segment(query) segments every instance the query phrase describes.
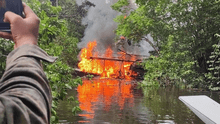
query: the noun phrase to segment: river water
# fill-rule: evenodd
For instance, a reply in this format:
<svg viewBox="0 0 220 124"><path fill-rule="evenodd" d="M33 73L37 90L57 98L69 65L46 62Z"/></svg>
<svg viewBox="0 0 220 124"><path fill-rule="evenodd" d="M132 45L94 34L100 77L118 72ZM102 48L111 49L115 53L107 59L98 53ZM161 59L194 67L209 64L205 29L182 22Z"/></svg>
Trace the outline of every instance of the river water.
<svg viewBox="0 0 220 124"><path fill-rule="evenodd" d="M188 90L184 90L173 87L163 88L148 88L143 91L139 89L136 82L132 81L128 81L112 79L100 79L98 80L94 79L92 80L83 80L83 85L78 87L74 90L69 91L69 97L74 96L78 99L79 103L78 104L82 111L78 113L74 116L72 113L73 103L70 103L66 100L60 102L59 108L57 112L60 120L59 122L65 124L79 123L98 124L203 124L203 122L181 102L178 98L179 96L188 95L206 95L210 97L219 103L220 103L219 97L220 93L216 92L209 92L201 91L203 92Z"/></svg>

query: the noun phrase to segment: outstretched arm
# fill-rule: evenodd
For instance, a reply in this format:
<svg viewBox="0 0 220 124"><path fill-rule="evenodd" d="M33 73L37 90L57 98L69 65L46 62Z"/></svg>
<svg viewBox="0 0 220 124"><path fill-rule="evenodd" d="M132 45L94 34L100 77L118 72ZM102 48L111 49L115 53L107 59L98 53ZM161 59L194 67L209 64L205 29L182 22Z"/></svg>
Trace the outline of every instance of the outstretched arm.
<svg viewBox="0 0 220 124"><path fill-rule="evenodd" d="M50 62L54 62L56 58L48 56L44 51L37 46L37 41L39 25L39 19L34 13L28 6L24 4L24 11L27 18L23 18L11 12L6 12L5 17L5 22L9 22L11 26L11 34L4 32L0 32L0 37L11 39L15 42L14 50L8 55L6 65L6 69L4 74L0 82L0 123L4 123L11 124L17 123L21 124L32 123L41 124L50 123L50 111L52 98L51 94L51 90L47 81L45 73L43 71L41 64L41 60Z"/></svg>

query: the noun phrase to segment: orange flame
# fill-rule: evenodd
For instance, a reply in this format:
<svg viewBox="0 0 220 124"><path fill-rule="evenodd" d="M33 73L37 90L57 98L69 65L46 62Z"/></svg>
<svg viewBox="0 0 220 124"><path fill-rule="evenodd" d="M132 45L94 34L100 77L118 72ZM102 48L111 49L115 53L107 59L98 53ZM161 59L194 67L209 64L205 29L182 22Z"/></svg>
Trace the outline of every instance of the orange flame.
<svg viewBox="0 0 220 124"><path fill-rule="evenodd" d="M101 75L102 78L119 78L132 79L131 75L135 75L135 73L134 72L130 70L130 66L134 63L127 60L126 62L126 54L122 52L118 52L118 56L120 56L120 57L116 59L112 56L113 52L111 48L110 47L105 51L104 56L104 57L108 59L94 59L90 57L97 57L100 53L93 51L97 44L96 41L92 41L94 42L90 42L87 44L87 48L82 49L81 52L80 57L80 61L78 64L80 71ZM135 60L135 56L132 56L128 59L133 61ZM119 60L121 61L118 61Z"/></svg>

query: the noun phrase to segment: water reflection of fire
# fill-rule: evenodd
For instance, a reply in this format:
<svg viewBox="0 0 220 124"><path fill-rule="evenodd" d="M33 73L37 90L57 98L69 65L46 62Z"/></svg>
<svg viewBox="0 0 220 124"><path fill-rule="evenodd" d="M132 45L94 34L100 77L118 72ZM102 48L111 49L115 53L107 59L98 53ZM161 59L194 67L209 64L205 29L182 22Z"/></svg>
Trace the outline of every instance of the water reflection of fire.
<svg viewBox="0 0 220 124"><path fill-rule="evenodd" d="M109 46L108 50L107 48L103 56L105 57L103 58L101 58L97 56L101 54L97 52L94 52L94 48L95 48L97 44L96 41L94 41L88 43L87 48L85 48L81 50L80 59L78 66L82 72L86 72L90 73L97 74L101 75L102 78L119 78L132 79L132 75L133 76L137 74L131 70L130 69L131 65L135 62L136 59L135 56L130 55L128 59L128 57L126 57L126 53L120 52L116 53L118 54L118 57L116 58L112 56L113 52L111 48Z"/></svg>
<svg viewBox="0 0 220 124"><path fill-rule="evenodd" d="M103 107L105 111L109 111L111 109L111 105L113 104L117 104L119 108L119 109L123 109L125 104L125 102L129 104L130 107L132 107L134 103L134 100L133 95L131 91L132 84L130 83L122 82L118 80L112 79L101 79L97 80L83 80L83 85L78 87L77 91L78 91L79 104L80 108L84 111L86 111L86 114L79 114L79 116L85 117L88 119L93 119L95 114L95 111L97 108L96 104L101 103L104 105L98 107Z"/></svg>

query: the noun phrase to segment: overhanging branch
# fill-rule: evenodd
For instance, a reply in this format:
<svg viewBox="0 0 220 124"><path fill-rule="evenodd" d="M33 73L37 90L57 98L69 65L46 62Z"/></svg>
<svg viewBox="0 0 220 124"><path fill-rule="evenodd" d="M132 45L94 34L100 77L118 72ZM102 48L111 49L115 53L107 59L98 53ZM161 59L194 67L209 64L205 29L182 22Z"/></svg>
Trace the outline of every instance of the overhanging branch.
<svg viewBox="0 0 220 124"><path fill-rule="evenodd" d="M158 50L154 45L149 39L144 37L144 38L146 41L147 42L151 45L158 54L159 55L160 54Z"/></svg>

